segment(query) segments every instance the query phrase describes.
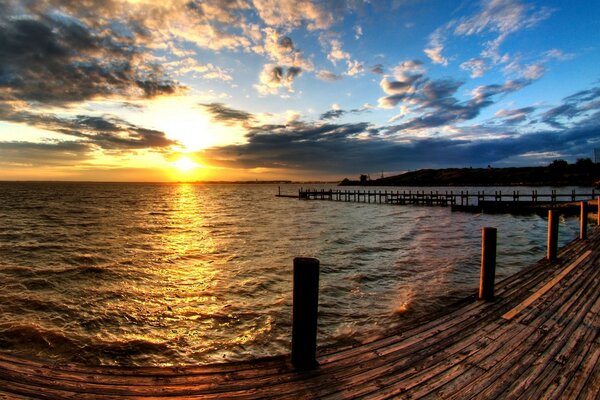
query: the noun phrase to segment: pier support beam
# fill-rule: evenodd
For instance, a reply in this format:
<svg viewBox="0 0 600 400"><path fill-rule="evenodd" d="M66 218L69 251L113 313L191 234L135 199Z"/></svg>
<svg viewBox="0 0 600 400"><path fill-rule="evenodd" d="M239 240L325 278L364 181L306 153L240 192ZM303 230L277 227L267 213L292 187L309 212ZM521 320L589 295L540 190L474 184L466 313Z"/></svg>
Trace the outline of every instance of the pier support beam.
<svg viewBox="0 0 600 400"><path fill-rule="evenodd" d="M583 240L587 238L587 201L581 201L580 204L580 233L579 237L582 241Z"/></svg>
<svg viewBox="0 0 600 400"><path fill-rule="evenodd" d="M485 227L482 230L482 242L481 265L480 280L479 295L479 299L489 301L494 300L494 286L495 278L496 256L497 228Z"/></svg>
<svg viewBox="0 0 600 400"><path fill-rule="evenodd" d="M554 210L548 210L548 227L547 250L547 259L553 261L551 260L556 260L557 256L558 240L558 229L559 223L558 213Z"/></svg>
<svg viewBox="0 0 600 400"><path fill-rule="evenodd" d="M312 258L298 257L293 260L293 315L292 338L292 348L291 361L296 369L303 370L314 368L318 365L316 358L317 332L317 319L320 263L318 259Z"/></svg>

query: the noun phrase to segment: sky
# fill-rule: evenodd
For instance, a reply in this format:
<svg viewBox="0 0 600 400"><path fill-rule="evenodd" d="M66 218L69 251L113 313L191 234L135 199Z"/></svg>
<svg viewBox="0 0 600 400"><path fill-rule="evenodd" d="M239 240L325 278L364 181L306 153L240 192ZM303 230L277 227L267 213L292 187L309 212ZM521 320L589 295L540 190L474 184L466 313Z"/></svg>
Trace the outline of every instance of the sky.
<svg viewBox="0 0 600 400"><path fill-rule="evenodd" d="M571 162L593 156L593 150L600 147L600 2L596 0L552 1L493 0L489 1L409 0L160 0L0 0L0 180L169 181L220 180L335 180L367 174L377 176L425 168L545 165L558 158Z"/></svg>

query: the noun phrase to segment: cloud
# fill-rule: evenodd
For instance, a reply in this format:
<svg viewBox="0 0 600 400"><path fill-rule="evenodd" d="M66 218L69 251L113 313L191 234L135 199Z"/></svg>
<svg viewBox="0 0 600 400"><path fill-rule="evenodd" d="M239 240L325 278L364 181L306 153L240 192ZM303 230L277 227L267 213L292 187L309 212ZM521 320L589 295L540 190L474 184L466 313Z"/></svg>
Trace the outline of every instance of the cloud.
<svg viewBox="0 0 600 400"><path fill-rule="evenodd" d="M373 73L375 74L382 75L384 74L384 69L383 64L377 64L372 66L371 66L369 70Z"/></svg>
<svg viewBox="0 0 600 400"><path fill-rule="evenodd" d="M556 129L565 129L567 126L567 122L574 122L579 118L598 119L600 116L600 88L599 86L580 91L563 99L563 104L550 109L541 115L541 121Z"/></svg>
<svg viewBox="0 0 600 400"><path fill-rule="evenodd" d="M465 82L449 79L432 80L421 75L407 75L410 79L405 82L382 80L381 84L383 91L390 95L379 99L380 106L390 108L402 103L411 107L419 116L397 125L388 128L387 133L393 133L432 128L460 123L477 117L482 109L494 103L494 97L516 91L530 84L531 80L520 80L508 81L503 84L482 85L471 91L471 98L461 102L454 96L458 90ZM403 109L402 115L396 120L409 113L410 110Z"/></svg>
<svg viewBox="0 0 600 400"><path fill-rule="evenodd" d="M469 60L460 64L460 68L467 71L470 71L471 78L475 78L482 77L490 68L484 59L480 58L473 58Z"/></svg>
<svg viewBox="0 0 600 400"><path fill-rule="evenodd" d="M349 60L351 56L348 52L342 50L342 44L340 40L335 38L331 38L331 35L322 35L321 40L323 47L329 47L329 50L327 58L333 65L337 65L337 62L341 60Z"/></svg>
<svg viewBox="0 0 600 400"><path fill-rule="evenodd" d="M562 61L573 59L575 55L571 53L565 53L562 51L558 49L551 49L546 52L545 55L547 59L556 59Z"/></svg>
<svg viewBox="0 0 600 400"><path fill-rule="evenodd" d="M363 64L355 60L348 60L347 63L347 70L346 74L349 76L353 76L361 74L364 72L364 68Z"/></svg>
<svg viewBox="0 0 600 400"><path fill-rule="evenodd" d="M328 81L334 81L342 79L342 76L336 74L330 71L326 70L321 70L317 72L316 77L321 80Z"/></svg>
<svg viewBox="0 0 600 400"><path fill-rule="evenodd" d="M190 73L195 78L201 78L211 80L232 81L233 79L231 75L226 70L211 63L203 64L199 62L194 58L190 57L187 57L161 64L171 75L178 76L182 76Z"/></svg>
<svg viewBox="0 0 600 400"><path fill-rule="evenodd" d="M358 25L355 25L353 29L354 29L355 37L356 40L360 39L362 37L363 33L363 31L362 26Z"/></svg>
<svg viewBox="0 0 600 400"><path fill-rule="evenodd" d="M235 109L227 106L222 103L208 103L204 104L201 104L211 115L212 120L227 125L233 125L240 124L249 126L249 124L255 121L255 116L251 113L244 111Z"/></svg>
<svg viewBox="0 0 600 400"><path fill-rule="evenodd" d="M461 68L471 71L472 77L481 77L489 67L482 64L482 60L487 60L493 65L510 62L509 54L502 54L500 48L509 36L517 32L534 27L551 15L553 11L547 7L536 7L524 4L517 0L490 0L481 2L481 6L477 12L470 16L458 19L454 19L434 31L430 36L428 46L424 51L433 63L448 65L448 60L442 54L448 36L481 36L485 37L494 36L485 42L479 57L462 63Z"/></svg>
<svg viewBox="0 0 600 400"><path fill-rule="evenodd" d="M437 29L435 32L430 35L428 47L424 51L424 52L434 64L440 64L446 66L448 65L448 59L443 56L442 52L444 49L444 45L445 39L441 29Z"/></svg>
<svg viewBox="0 0 600 400"><path fill-rule="evenodd" d="M92 157L93 147L91 144L78 141L51 141L39 143L26 142L22 141L6 141L0 143L0 165L21 167L26 166L32 167L51 166L71 166L83 163Z"/></svg>
<svg viewBox="0 0 600 400"><path fill-rule="evenodd" d="M259 83L254 86L261 95L274 94L278 94L281 89L286 89L287 92L293 92L293 82L302 72L301 68L297 67L292 67L286 68L282 66L271 64L266 64L263 69L259 77Z"/></svg>
<svg viewBox="0 0 600 400"><path fill-rule="evenodd" d="M251 0L259 16L267 25L276 26L282 26L290 28L296 28L305 25L308 30L321 30L328 29L334 22L334 15L339 13L334 2L325 3L308 0Z"/></svg>
<svg viewBox="0 0 600 400"><path fill-rule="evenodd" d="M544 61L537 63L524 65L515 60L508 64L506 66L503 71L506 75L510 75L525 79L536 80L542 77L545 73L546 69L544 65Z"/></svg>
<svg viewBox="0 0 600 400"><path fill-rule="evenodd" d="M332 105L332 109L322 114L319 119L322 120L331 120L340 118L344 115L351 114L360 114L369 111L372 107L367 104L362 107L354 109L346 110L340 109L338 105Z"/></svg>
<svg viewBox="0 0 600 400"><path fill-rule="evenodd" d="M423 76L425 71L422 61L416 60L409 60L401 63L397 66L393 68L393 72L395 80L391 80L389 76L384 76L380 82L380 86L385 93L390 96L379 99L379 106L386 108L390 108L395 106L401 102L409 99L418 89L423 84L429 80Z"/></svg>
<svg viewBox="0 0 600 400"><path fill-rule="evenodd" d="M306 123L298 122L285 125L266 125L250 129L247 134L247 143L239 145L232 145L208 149L202 152L201 156L215 165L237 168L281 168L293 170L328 171L342 171L352 164L357 161L364 163L366 157L365 150L375 152L375 142L360 139L359 135L374 135L376 131L369 123L343 124L315 123Z"/></svg>
<svg viewBox="0 0 600 400"><path fill-rule="evenodd" d="M523 4L517 0L494 0L485 2L480 12L470 17L458 21L454 30L454 35L465 36L469 36L487 33L492 33L497 35L494 39L486 42L482 56L491 59L493 63L506 62L505 56L501 55L499 49L502 43L506 40L508 36L516 32L534 27L540 22L548 18L552 12L549 8L543 7L539 9L535 9L531 6Z"/></svg>
<svg viewBox="0 0 600 400"><path fill-rule="evenodd" d="M0 100L21 100L59 105L102 97L138 98L172 94L182 89L178 83L166 77L160 67L144 61L144 53L127 38L108 32L101 31L76 18L52 14L42 14L35 16L9 14L0 17L0 57L3 61L0 65Z"/></svg>
<svg viewBox="0 0 600 400"><path fill-rule="evenodd" d="M515 109L506 110L508 109L502 109L496 112L495 116L502 119L506 123L515 124L524 122L532 113L536 111L536 107L529 106L531 107L526 107Z"/></svg>
<svg viewBox="0 0 600 400"><path fill-rule="evenodd" d="M5 121L21 123L37 128L79 138L88 146L107 150L166 149L179 143L166 137L165 132L149 129L132 124L117 117L109 116L77 115L73 117L63 117L51 114L32 113L32 112L3 108L0 112L0 118Z"/></svg>
<svg viewBox="0 0 600 400"><path fill-rule="evenodd" d="M273 28L268 27L263 29L265 35L264 40L264 46L257 52L265 54L276 64L289 67L293 66L301 68L308 71L312 71L314 67L309 60L304 59L300 50L296 48L291 37L285 35Z"/></svg>
<svg viewBox="0 0 600 400"><path fill-rule="evenodd" d="M380 130L366 123L344 124L320 123L298 123L283 125L267 125L248 129L247 143L210 148L201 153L202 158L215 165L234 168L269 168L355 175L369 171L388 170L397 170L420 167L440 167L474 165L485 165L536 152L541 154L549 152L556 153L585 154L598 140L597 132L600 127L596 120L595 124L569 129L562 132L545 131L516 135L502 135L497 138L480 139L453 139L441 137L419 138L415 137L399 142L379 135Z"/></svg>

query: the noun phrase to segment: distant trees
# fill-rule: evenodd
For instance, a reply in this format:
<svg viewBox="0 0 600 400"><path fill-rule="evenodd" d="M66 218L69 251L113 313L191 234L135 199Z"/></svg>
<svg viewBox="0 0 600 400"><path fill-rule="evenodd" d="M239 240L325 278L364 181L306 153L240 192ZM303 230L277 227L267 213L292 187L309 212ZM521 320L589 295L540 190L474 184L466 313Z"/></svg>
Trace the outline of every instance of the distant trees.
<svg viewBox="0 0 600 400"><path fill-rule="evenodd" d="M549 165L550 169L555 172L563 172L568 169L578 171L584 171L589 170L594 168L594 162L589 158L580 158L573 164L568 164L568 162L562 159L557 159L553 161Z"/></svg>
<svg viewBox="0 0 600 400"><path fill-rule="evenodd" d="M561 172L566 170L568 166L568 162L566 160L560 159L555 159L549 166L552 171L557 172Z"/></svg>
<svg viewBox="0 0 600 400"><path fill-rule="evenodd" d="M575 166L578 171L582 171L590 169L594 167L594 164L591 158L581 158L576 160Z"/></svg>

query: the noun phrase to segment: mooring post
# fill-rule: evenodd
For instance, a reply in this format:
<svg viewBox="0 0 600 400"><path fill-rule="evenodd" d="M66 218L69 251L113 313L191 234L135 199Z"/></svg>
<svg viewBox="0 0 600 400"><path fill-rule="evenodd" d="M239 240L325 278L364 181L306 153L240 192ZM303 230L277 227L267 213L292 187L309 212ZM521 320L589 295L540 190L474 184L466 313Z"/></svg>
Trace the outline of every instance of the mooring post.
<svg viewBox="0 0 600 400"><path fill-rule="evenodd" d="M548 226L547 249L547 259L553 261L551 260L556 260L557 256L558 238L558 224L559 220L558 217L558 213L554 210L548 210Z"/></svg>
<svg viewBox="0 0 600 400"><path fill-rule="evenodd" d="M587 238L587 201L581 201L580 204L580 233L579 237L582 241L583 240Z"/></svg>
<svg viewBox="0 0 600 400"><path fill-rule="evenodd" d="M495 277L496 253L497 229L492 227L484 227L482 230L482 242L481 265L480 280L479 295L479 299L488 301L492 301L494 298L494 285Z"/></svg>
<svg viewBox="0 0 600 400"><path fill-rule="evenodd" d="M316 367L318 364L316 360L317 326L318 295L319 285L319 260L314 258L296 257L293 261L293 315L292 338L292 347L291 362L296 369L310 369Z"/></svg>

